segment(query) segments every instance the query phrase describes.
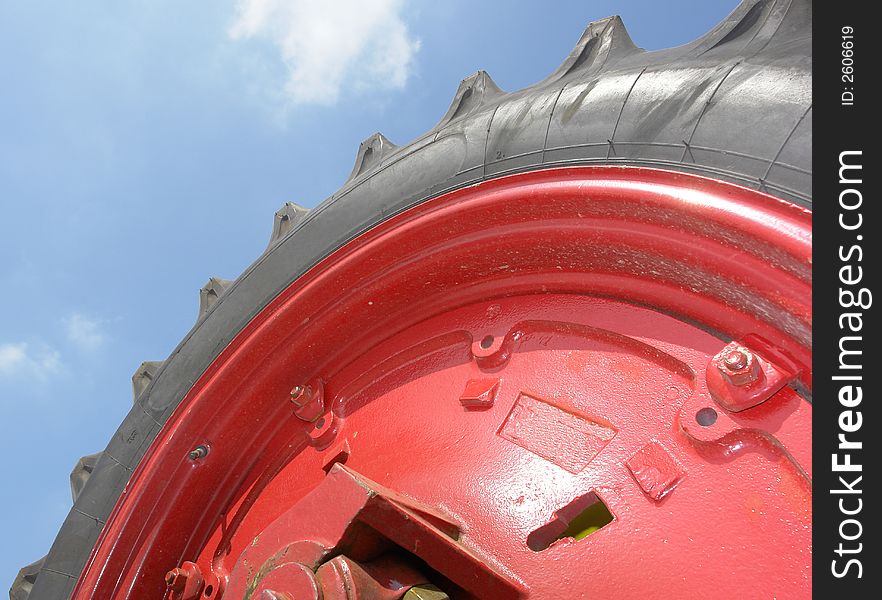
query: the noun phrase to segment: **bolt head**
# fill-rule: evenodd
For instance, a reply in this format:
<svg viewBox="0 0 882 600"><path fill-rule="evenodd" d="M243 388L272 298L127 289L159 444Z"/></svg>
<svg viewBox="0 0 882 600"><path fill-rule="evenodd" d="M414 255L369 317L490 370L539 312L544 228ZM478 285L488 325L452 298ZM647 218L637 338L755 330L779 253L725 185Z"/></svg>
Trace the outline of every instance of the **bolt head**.
<svg viewBox="0 0 882 600"><path fill-rule="evenodd" d="M748 353L739 348L738 349L734 349L725 354L722 361L725 367L730 371L734 372L743 369L748 365L749 359Z"/></svg>
<svg viewBox="0 0 882 600"><path fill-rule="evenodd" d="M300 408L309 403L313 395L310 387L298 385L291 389L290 395L292 403L299 408Z"/></svg>
<svg viewBox="0 0 882 600"><path fill-rule="evenodd" d="M178 567L167 572L165 576L165 581L168 588L175 591L179 591L183 589L187 580L187 573Z"/></svg>
<svg viewBox="0 0 882 600"><path fill-rule="evenodd" d="M314 379L310 383L294 386L290 393L290 398L291 402L294 406L293 415L306 422L314 422L324 413L323 384L320 379Z"/></svg>
<svg viewBox="0 0 882 600"><path fill-rule="evenodd" d="M199 445L188 453L188 457L192 460L198 460L206 456L208 452L208 448L203 445Z"/></svg>
<svg viewBox="0 0 882 600"><path fill-rule="evenodd" d="M758 359L750 350L741 346L728 347L714 357L714 362L723 378L731 385L740 387L750 385L760 380L763 376L762 368Z"/></svg>

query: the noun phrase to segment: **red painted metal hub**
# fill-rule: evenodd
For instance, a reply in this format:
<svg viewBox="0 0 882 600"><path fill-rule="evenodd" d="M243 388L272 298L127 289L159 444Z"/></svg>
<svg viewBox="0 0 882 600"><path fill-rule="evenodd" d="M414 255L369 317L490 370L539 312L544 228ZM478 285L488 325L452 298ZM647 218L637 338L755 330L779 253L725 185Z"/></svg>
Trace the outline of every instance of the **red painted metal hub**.
<svg viewBox="0 0 882 600"><path fill-rule="evenodd" d="M450 598L806 597L811 585L811 404L803 397L811 387L811 213L761 193L694 176L638 168L584 167L515 175L447 194L405 211L356 238L298 279L251 322L197 382L151 446L110 518L76 589L76 598L407 598L414 587L434 585ZM207 450L197 461L187 455L199 445Z"/></svg>

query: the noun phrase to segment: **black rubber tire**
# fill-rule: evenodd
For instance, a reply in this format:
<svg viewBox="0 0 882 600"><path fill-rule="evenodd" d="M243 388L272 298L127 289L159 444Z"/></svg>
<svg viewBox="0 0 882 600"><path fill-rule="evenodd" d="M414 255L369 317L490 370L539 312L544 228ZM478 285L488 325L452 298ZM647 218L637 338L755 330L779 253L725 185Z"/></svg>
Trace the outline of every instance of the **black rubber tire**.
<svg viewBox="0 0 882 600"><path fill-rule="evenodd" d="M600 164L639 165L700 174L752 187L810 208L811 200L811 3L807 0L746 0L719 26L689 45L651 53L635 47L617 16L592 23L562 66L542 82L514 94L501 91L483 71L463 81L445 117L424 136L399 149L378 133L362 143L350 178L341 189L310 212L290 204L278 213L272 242L263 255L234 282L212 279L203 291L202 316L165 363L144 363L133 380L137 401L101 455L84 458L72 475L75 503L44 562L24 568L9 593L14 600L68 599L103 525L129 477L164 422L213 359L250 320L297 277L341 245L398 212L447 191L507 174L567 165Z"/></svg>

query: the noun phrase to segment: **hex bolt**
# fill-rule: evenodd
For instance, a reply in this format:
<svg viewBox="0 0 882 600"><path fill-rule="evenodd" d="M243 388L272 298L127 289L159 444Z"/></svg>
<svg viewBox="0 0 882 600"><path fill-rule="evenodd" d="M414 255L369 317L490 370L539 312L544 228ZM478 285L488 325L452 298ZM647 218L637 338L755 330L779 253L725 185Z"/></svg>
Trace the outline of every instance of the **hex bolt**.
<svg viewBox="0 0 882 600"><path fill-rule="evenodd" d="M723 363L727 370L735 372L746 367L749 361L749 353L742 348L738 348L727 353L723 359Z"/></svg>
<svg viewBox="0 0 882 600"><path fill-rule="evenodd" d="M314 422L324 413L323 386L321 380L316 380L307 385L295 385L290 392L290 400L294 407L294 415L301 420L309 422Z"/></svg>
<svg viewBox="0 0 882 600"><path fill-rule="evenodd" d="M187 579L187 574L182 568L174 568L166 573L165 580L168 589L179 592L185 587Z"/></svg>
<svg viewBox="0 0 882 600"><path fill-rule="evenodd" d="M199 445L188 453L188 457L192 460L196 461L201 459L205 457L208 453L208 447L204 445Z"/></svg>
<svg viewBox="0 0 882 600"><path fill-rule="evenodd" d="M292 404L293 403L299 408L308 403L312 396L311 389L307 386L297 385L292 388L290 395Z"/></svg>
<svg viewBox="0 0 882 600"><path fill-rule="evenodd" d="M725 381L731 385L741 387L750 385L763 378L763 372L758 358L749 350L742 346L730 347L714 357L714 363Z"/></svg>

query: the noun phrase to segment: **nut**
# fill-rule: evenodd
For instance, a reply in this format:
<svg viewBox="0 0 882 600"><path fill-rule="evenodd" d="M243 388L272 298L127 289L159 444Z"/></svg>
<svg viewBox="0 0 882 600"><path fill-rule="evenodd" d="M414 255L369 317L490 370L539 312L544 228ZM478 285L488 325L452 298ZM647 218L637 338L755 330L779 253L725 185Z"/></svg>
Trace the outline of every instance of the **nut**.
<svg viewBox="0 0 882 600"><path fill-rule="evenodd" d="M314 422L321 417L325 411L323 395L323 386L320 379L316 379L309 384L299 385L295 385L290 392L290 400L294 407L294 415L301 420L308 422Z"/></svg>
<svg viewBox="0 0 882 600"><path fill-rule="evenodd" d="M749 350L741 345L736 347L728 347L713 358L714 362L725 381L732 385L741 387L753 384L762 378L763 372L758 358Z"/></svg>
<svg viewBox="0 0 882 600"><path fill-rule="evenodd" d="M198 460L204 458L208 453L208 447L205 445L199 445L188 453L188 457L192 460Z"/></svg>
<svg viewBox="0 0 882 600"><path fill-rule="evenodd" d="M723 365L731 372L735 372L745 368L749 362L749 354L742 349L738 348L726 353L723 359Z"/></svg>
<svg viewBox="0 0 882 600"><path fill-rule="evenodd" d="M174 568L165 574L165 581L168 589L179 593L185 586L187 579L187 574L182 568Z"/></svg>

